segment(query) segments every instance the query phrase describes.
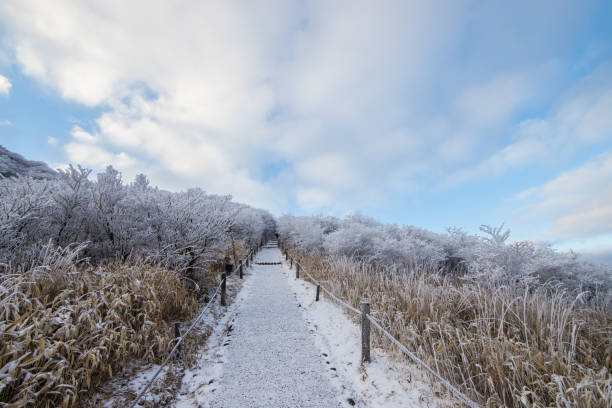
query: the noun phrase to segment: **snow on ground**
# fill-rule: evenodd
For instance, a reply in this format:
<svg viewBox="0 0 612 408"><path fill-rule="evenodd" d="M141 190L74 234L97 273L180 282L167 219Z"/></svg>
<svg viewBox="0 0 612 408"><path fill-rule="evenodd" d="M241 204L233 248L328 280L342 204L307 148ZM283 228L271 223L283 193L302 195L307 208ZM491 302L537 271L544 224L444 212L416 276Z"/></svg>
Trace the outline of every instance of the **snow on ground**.
<svg viewBox="0 0 612 408"><path fill-rule="evenodd" d="M315 302L316 286L308 279L295 279L295 270L290 270L288 264L284 262L284 274L301 307L302 313L309 326L318 347L330 366L334 368L337 374L334 378L339 387L356 390L358 399L370 407L390 408L395 407L437 407L448 406L451 402L435 397L430 387L428 379L415 367L405 362L391 359L383 349L371 348L372 363L361 365L361 335L360 326L351 321L343 311L342 307L330 300L321 292L320 301Z"/></svg>
<svg viewBox="0 0 612 408"><path fill-rule="evenodd" d="M121 397L128 395L137 395L146 385L156 373L160 366L156 364L151 365L147 365L145 369L141 371L137 371L138 363L135 363L113 380L113 385L122 388L121 392ZM111 408L119 405L117 400L120 396L117 395L107 399L103 403L103 408ZM149 402L158 403L161 399L159 395L155 394L150 394L147 399ZM165 367L160 374L158 378L164 378L168 371L168 367ZM132 370L136 370L135 374L131 374Z"/></svg>
<svg viewBox="0 0 612 408"><path fill-rule="evenodd" d="M194 368L185 370L182 386L174 406L180 408L188 408L205 406L212 397L218 386L219 380L223 375L223 369L226 358L228 334L230 337L237 311L249 294L252 278L252 268L248 268L243 285L235 300L224 315L217 323L207 342L205 349L199 356Z"/></svg>
<svg viewBox="0 0 612 408"><path fill-rule="evenodd" d="M232 330L217 329L209 340L210 348L201 359L200 370L186 373L177 407L326 407L342 407L351 405L343 392L334 386L332 376L336 374L326 362L316 346L300 311L300 307L283 275L285 269L280 265L255 265L244 285L231 318ZM281 256L279 249L262 249L255 262L266 263L280 262Z"/></svg>

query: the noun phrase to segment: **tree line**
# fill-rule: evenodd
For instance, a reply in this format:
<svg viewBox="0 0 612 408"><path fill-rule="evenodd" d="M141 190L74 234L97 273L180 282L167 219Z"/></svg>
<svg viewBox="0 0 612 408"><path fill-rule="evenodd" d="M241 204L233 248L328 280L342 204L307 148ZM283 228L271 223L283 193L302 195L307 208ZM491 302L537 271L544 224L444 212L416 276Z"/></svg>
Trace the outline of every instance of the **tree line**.
<svg viewBox="0 0 612 408"><path fill-rule="evenodd" d="M175 270L184 271L190 278L223 255L231 254L237 244L251 248L270 238L275 232L275 219L266 211L232 201L232 196L208 194L198 187L178 192L171 192L152 186L145 175L139 173L131 183L125 183L120 172L110 166L94 178L90 169L70 165L66 170L58 170L57 178L41 179L26 176L0 178L0 271L26 271L35 265L49 248L64 248L85 243L81 256L92 262L105 262L111 260L125 261L131 257L145 257Z"/></svg>
<svg viewBox="0 0 612 408"><path fill-rule="evenodd" d="M529 241L508 242L510 231L503 226L495 227L483 225L479 228L483 235L469 234L459 228L448 228L445 234L435 233L418 227L384 224L359 214L354 214L343 219L323 216L298 217L289 215L282 216L277 221L279 233L286 245L291 245L308 254L317 254L335 257L346 257L390 270L405 269L438 273L485 284L521 286L546 283L572 290L588 292L590 296L596 293L610 301L610 291L612 287L612 274L609 266L583 260L577 253L557 251L548 244Z"/></svg>

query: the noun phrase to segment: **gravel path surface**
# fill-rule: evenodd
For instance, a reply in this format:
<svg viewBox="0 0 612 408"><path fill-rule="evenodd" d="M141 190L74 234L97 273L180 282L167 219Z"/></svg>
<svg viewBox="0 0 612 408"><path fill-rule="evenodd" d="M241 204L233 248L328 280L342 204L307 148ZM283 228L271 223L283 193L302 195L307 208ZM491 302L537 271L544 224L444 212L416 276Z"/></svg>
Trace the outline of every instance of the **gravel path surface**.
<svg viewBox="0 0 612 408"><path fill-rule="evenodd" d="M214 393L210 406L227 408L242 407L332 407L348 406L342 400L341 393L330 381L329 369L319 351L300 310L300 306L283 273L283 265L254 265L252 275L245 284L249 286L246 299L239 305L228 342L222 377ZM254 262L281 262L282 255L278 248L264 248L257 256Z"/></svg>

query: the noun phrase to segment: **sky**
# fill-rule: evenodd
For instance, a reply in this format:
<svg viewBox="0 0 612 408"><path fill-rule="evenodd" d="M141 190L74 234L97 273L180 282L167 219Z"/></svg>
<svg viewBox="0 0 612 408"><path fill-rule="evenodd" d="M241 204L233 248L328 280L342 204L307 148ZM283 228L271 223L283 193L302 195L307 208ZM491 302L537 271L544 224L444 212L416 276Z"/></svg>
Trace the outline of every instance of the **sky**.
<svg viewBox="0 0 612 408"><path fill-rule="evenodd" d="M476 233L481 224L505 225L512 230L511 238L545 241L562 250L574 249L612 263L612 23L611 1L274 1L139 1L3 0L0 4L0 144L30 159L41 160L56 168L77 163L99 171L109 164L121 171L128 182L138 173L145 173L155 185L175 191L198 185L210 193L232 194L238 200L275 213L346 215L357 211L385 222L420 226L440 233L452 225Z"/></svg>

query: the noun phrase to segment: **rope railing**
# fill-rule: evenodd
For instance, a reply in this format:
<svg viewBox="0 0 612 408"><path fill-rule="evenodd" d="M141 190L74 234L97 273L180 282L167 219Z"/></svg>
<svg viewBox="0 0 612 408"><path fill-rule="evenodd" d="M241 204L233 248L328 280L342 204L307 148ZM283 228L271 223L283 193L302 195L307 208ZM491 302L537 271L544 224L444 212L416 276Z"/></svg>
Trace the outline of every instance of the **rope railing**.
<svg viewBox="0 0 612 408"><path fill-rule="evenodd" d="M223 283L222 281L217 287L215 292L209 301L206 305L201 312L198 317L191 326L178 340L164 361L150 381L147 384L130 406L130 408L134 408L140 400L149 389L152 384L170 360L173 355L178 349L183 340L193 329L196 325L202 318L212 303L214 299L220 290Z"/></svg>
<svg viewBox="0 0 612 408"><path fill-rule="evenodd" d="M313 277L307 271L298 261L296 264L315 284L315 285L320 286L321 290L325 292L328 296L335 300L335 301L341 305L357 314L361 313L360 311L349 304L345 302L339 298L325 287L321 285L321 283Z"/></svg>
<svg viewBox="0 0 612 408"><path fill-rule="evenodd" d="M416 363L444 385L448 389L469 406L472 408L480 408L480 406L471 400L464 394L442 377L434 370L421 360L396 339L373 318L368 313L366 316L368 320L402 351L412 359Z"/></svg>
<svg viewBox="0 0 612 408"><path fill-rule="evenodd" d="M226 273L222 274L222 279L215 291L196 319L185 333L181 336L177 337L178 340L164 361L158 369L155 374L148 382L144 388L130 405L129 408L135 408L140 400L148 391L155 380L159 375L177 350L180 350L180 346L184 339L193 330L203 317L206 311L209 309L215 298L220 291L222 296L221 305L225 306ZM245 260L251 259L252 260L257 250L251 250ZM241 260L240 265L240 277L242 280L242 272L243 264Z"/></svg>
<svg viewBox="0 0 612 408"><path fill-rule="evenodd" d="M297 272L296 277L299 277L300 270L306 274L313 282L317 287L317 301L319 288L325 292L328 296L338 303L354 313L362 315L362 361L364 358L364 352L363 348L366 347L367 361L369 361L369 322L373 325L394 344L413 361L439 381L445 387L471 408L482 408L460 391L419 358L405 346L402 344L385 329L380 324L380 323L371 316L368 302L363 302L362 306L364 309L360 311L338 297L326 288L305 269L298 260L295 263ZM367 321L367 332L364 337L364 326ZM293 265L294 260L287 255ZM367 345L363 343L366 338Z"/></svg>

